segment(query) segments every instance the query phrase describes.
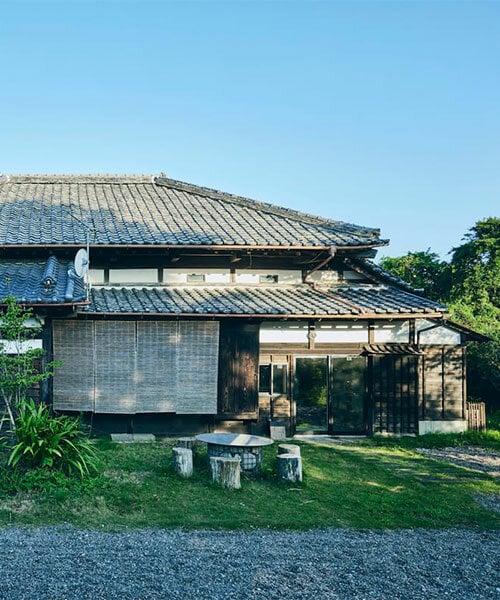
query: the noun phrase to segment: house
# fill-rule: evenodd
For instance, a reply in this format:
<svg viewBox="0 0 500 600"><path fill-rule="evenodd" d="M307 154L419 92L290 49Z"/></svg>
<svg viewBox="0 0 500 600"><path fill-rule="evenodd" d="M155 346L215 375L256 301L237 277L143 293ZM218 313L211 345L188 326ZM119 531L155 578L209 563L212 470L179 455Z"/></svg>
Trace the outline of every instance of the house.
<svg viewBox="0 0 500 600"><path fill-rule="evenodd" d="M40 340L47 360L61 360L53 379L41 386L40 395L58 411L85 414L96 432L148 432L173 434L220 430L267 433L270 420L286 423L288 433L324 432L341 434L406 433L434 431L460 431L466 428L465 345L469 333L448 322L446 307L422 297L418 291L379 268L371 259L388 241L381 239L379 230L326 219L169 179L163 174L157 177L100 175L17 175L0 177L0 299L10 294L34 310L44 329Z"/></svg>

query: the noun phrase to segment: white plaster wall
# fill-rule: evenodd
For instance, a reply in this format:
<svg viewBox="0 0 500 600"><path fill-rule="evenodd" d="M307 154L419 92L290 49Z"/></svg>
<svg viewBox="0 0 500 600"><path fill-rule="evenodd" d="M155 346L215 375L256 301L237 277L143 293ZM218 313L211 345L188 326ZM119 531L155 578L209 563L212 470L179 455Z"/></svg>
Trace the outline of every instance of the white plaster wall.
<svg viewBox="0 0 500 600"><path fill-rule="evenodd" d="M16 342L4 340L0 340L0 352L7 354L24 354L27 350L40 349L42 348L42 339L34 339L21 342Z"/></svg>
<svg viewBox="0 0 500 600"><path fill-rule="evenodd" d="M409 343L409 321L399 322L392 321L394 322L380 323L375 324L374 329L374 341L377 343Z"/></svg>
<svg viewBox="0 0 500 600"><path fill-rule="evenodd" d="M90 269L89 272L89 276L91 285L97 285L104 284L104 269Z"/></svg>
<svg viewBox="0 0 500 600"><path fill-rule="evenodd" d="M40 316L32 316L25 320L23 324L24 324L24 327L29 328L39 328L44 324L45 320L45 318ZM3 319L0 318L0 324L3 323Z"/></svg>
<svg viewBox="0 0 500 600"><path fill-rule="evenodd" d="M109 284L132 284L137 283L148 284L153 284L158 282L158 269L109 269Z"/></svg>
<svg viewBox="0 0 500 600"><path fill-rule="evenodd" d="M424 420L419 422L419 435L423 435L429 433L461 433L467 430L467 420L454 420L450 421L440 420Z"/></svg>
<svg viewBox="0 0 500 600"><path fill-rule="evenodd" d="M308 281L316 283L320 283L324 285L328 285L338 283L340 280L338 271L328 270L320 270L314 272L308 277Z"/></svg>
<svg viewBox="0 0 500 600"><path fill-rule="evenodd" d="M439 327L422 332L419 338L420 343L423 344L452 345L459 345L461 342L461 336L459 332L445 326L441 326ZM436 323L426 319L416 319L416 332L431 326Z"/></svg>
<svg viewBox="0 0 500 600"><path fill-rule="evenodd" d="M297 284L302 282L302 272L299 270L257 270L249 269L247 270L236 270L235 275L235 279L236 283L251 284L258 284L261 275L278 275L278 284Z"/></svg>
<svg viewBox="0 0 500 600"><path fill-rule="evenodd" d="M366 322L358 322L354 323L348 322L340 322L342 323L322 324L316 324L315 330L316 334L315 343L368 343L368 326Z"/></svg>
<svg viewBox="0 0 500 600"><path fill-rule="evenodd" d="M302 344L308 342L307 334L308 332L308 324L304 322L297 323L265 323L261 325L259 339L261 343L298 343Z"/></svg>
<svg viewBox="0 0 500 600"><path fill-rule="evenodd" d="M230 271L221 269L169 269L165 268L163 271L163 283L168 284L183 284L187 283L187 277L192 274L199 275L205 275L205 283L213 283L230 284Z"/></svg>

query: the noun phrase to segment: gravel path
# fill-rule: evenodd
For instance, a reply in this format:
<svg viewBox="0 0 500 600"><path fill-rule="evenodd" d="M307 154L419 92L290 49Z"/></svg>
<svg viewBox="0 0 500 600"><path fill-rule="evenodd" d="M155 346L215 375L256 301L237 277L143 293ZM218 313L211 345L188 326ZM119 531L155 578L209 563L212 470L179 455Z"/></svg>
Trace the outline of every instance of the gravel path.
<svg viewBox="0 0 500 600"><path fill-rule="evenodd" d="M484 472L494 477L500 477L500 453L493 450L489 450L479 447L445 447L447 448L435 449L418 448L417 451L422 454L431 458L448 462L457 465Z"/></svg>
<svg viewBox="0 0 500 600"><path fill-rule="evenodd" d="M402 530L398 531L357 531L330 529L301 533L260 531L245 533L200 531L192 532L148 530L124 533L83 532L70 528L44 528L33 530L10 528L0 531L0 598L7 600L164 599L200 600L343 599L425 600L451 598L455 600L500 599L500 588L498 556L500 532Z"/></svg>

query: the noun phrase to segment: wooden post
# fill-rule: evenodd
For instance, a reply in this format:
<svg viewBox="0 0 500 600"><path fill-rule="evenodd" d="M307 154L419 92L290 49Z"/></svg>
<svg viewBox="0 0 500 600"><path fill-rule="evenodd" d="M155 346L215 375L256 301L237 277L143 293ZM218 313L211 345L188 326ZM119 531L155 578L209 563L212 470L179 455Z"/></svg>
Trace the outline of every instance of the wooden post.
<svg viewBox="0 0 500 600"><path fill-rule="evenodd" d="M241 489L240 476L240 457L210 457L210 464L213 482L226 488L231 489Z"/></svg>
<svg viewBox="0 0 500 600"><path fill-rule="evenodd" d="M193 454L191 449L187 448L177 447L172 448L172 462L175 472L184 477L191 477L193 473Z"/></svg>
<svg viewBox="0 0 500 600"><path fill-rule="evenodd" d="M300 446L292 444L279 444L278 447L278 455L287 454L292 454L297 456L301 456Z"/></svg>
<svg viewBox="0 0 500 600"><path fill-rule="evenodd" d="M280 483L289 482L302 482L302 464L301 457L294 454L285 454L287 453L277 455L278 475L278 479Z"/></svg>

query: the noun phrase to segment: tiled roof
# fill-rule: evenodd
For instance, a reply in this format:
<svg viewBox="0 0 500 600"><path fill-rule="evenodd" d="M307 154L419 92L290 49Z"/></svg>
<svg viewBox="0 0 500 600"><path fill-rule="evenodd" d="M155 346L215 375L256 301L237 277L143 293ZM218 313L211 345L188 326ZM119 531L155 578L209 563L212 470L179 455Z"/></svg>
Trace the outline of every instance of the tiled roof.
<svg viewBox="0 0 500 600"><path fill-rule="evenodd" d="M245 287L233 286L194 286L151 288L94 288L91 293L91 304L81 311L93 313L163 314L204 315L291 315L299 317L304 315L331 316L375 314L428 313L440 313L446 310L444 306L401 291L381 286L343 287L325 293L307 285L291 286L249 286Z"/></svg>
<svg viewBox="0 0 500 600"><path fill-rule="evenodd" d="M86 241L86 225L92 229L91 244L108 245L164 245L293 246L303 247L326 246L378 246L387 243L379 238L379 230L326 219L162 177L103 175L15 175L0 177L0 245L83 245Z"/></svg>
<svg viewBox="0 0 500 600"><path fill-rule="evenodd" d="M406 312L410 313L417 312L445 312L446 308L444 305L421 297L394 287L390 287L373 285L362 285L358 286L343 286L335 289L335 295L343 300L355 304L360 310L365 312L385 314L390 313Z"/></svg>
<svg viewBox="0 0 500 600"><path fill-rule="evenodd" d="M83 280L75 274L73 262L59 260L52 256L45 260L1 260L0 265L0 301L8 296L13 296L20 302L28 304L49 304L72 303L85 301L85 292Z"/></svg>
<svg viewBox="0 0 500 600"><path fill-rule="evenodd" d="M412 293L419 294L423 290L415 288L400 278L387 271L375 263L368 259L349 257L345 257L344 262L352 269L370 278L371 277L380 282L396 286Z"/></svg>

